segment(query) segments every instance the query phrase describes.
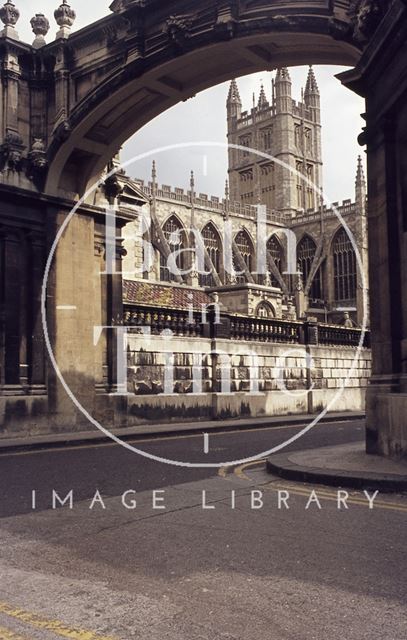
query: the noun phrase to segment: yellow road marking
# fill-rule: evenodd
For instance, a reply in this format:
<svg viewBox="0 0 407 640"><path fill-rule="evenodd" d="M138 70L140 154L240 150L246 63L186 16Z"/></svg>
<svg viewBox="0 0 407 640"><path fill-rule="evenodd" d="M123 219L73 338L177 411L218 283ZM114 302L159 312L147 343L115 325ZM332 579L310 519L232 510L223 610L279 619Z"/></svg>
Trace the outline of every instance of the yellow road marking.
<svg viewBox="0 0 407 640"><path fill-rule="evenodd" d="M221 467L218 471L218 476L223 477L221 478L226 478L226 477L228 474L228 467Z"/></svg>
<svg viewBox="0 0 407 640"><path fill-rule="evenodd" d="M241 479L249 481L251 481L251 480L245 473L246 469L252 468L252 467L264 465L266 463L266 459L261 459L263 460L260 460L244 464L235 468L234 470L234 474Z"/></svg>
<svg viewBox="0 0 407 640"><path fill-rule="evenodd" d="M95 444L91 442L84 444L75 446L59 447L46 447L36 450L16 452L8 454L6 451L0 453L0 456L12 457L45 453L51 451L55 453L60 452L74 451L93 448L110 447L119 446L119 444L113 441ZM300 424L254 428L238 429L231 431L225 431L210 433L211 437L230 435L235 435L241 433L254 432L252 433L271 431L299 429L303 428L307 421ZM159 433L155 434L155 438L147 438L140 440L134 440L135 445L150 443L159 440L162 442L174 440L179 440L195 438L202 438L202 432L195 434L159 437ZM349 420L344 421L332 419L332 422L321 422L316 424L314 428L325 427L334 424L347 424L352 422ZM132 438L128 438L126 442L132 443ZM362 419L356 418L354 422L360 422ZM40 442L38 446L42 446ZM201 430L204 430L204 425Z"/></svg>
<svg viewBox="0 0 407 640"><path fill-rule="evenodd" d="M3 602L0 602L0 613L36 628L51 632L58 636L71 640L117 640L110 636L101 636L94 632L84 630L77 628L72 628L59 621L53 620L48 620L38 615ZM12 635L9 640L19 640L18 635L15 639ZM8 636L4 637L8 640Z"/></svg>
<svg viewBox="0 0 407 640"><path fill-rule="evenodd" d="M332 491L323 487L323 485L312 485L308 488L303 486L271 482L258 487L274 492L283 490L287 491L291 494L301 497L305 497L309 498L311 491L315 490L318 496L323 500L338 502L338 493ZM253 480L244 472L248 469L265 464L266 460L259 460L236 467L233 471L238 478L251 482ZM374 508L389 510L400 512L407 512L407 504L396 503L377 500L374 501ZM347 503L367 507L368 503L367 499L360 498L356 496L349 495ZM226 473L218 473L222 477L226 477ZM342 488L350 493L351 489ZM369 495L373 495L374 491L369 491Z"/></svg>
<svg viewBox="0 0 407 640"><path fill-rule="evenodd" d="M22 636L7 629L2 627L0 627L0 640L28 640L27 637Z"/></svg>

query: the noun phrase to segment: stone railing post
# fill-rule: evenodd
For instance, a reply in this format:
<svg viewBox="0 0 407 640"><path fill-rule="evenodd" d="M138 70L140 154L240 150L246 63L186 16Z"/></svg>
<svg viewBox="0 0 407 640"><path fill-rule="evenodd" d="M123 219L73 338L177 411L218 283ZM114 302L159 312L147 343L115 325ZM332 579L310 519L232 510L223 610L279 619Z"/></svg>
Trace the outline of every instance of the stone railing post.
<svg viewBox="0 0 407 640"><path fill-rule="evenodd" d="M304 345L319 345L319 336L318 323L319 322L315 321L308 320L304 322L303 336L304 334Z"/></svg>
<svg viewBox="0 0 407 640"><path fill-rule="evenodd" d="M231 339L231 320L230 316L217 310L216 307L210 307L207 312L207 324L204 330L204 336L213 339Z"/></svg>

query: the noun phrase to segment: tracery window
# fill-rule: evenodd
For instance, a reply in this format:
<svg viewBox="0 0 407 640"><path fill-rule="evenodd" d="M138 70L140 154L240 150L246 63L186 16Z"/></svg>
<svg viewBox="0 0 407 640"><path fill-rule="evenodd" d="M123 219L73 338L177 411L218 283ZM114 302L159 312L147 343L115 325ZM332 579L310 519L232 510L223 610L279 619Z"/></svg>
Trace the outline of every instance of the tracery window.
<svg viewBox="0 0 407 640"><path fill-rule="evenodd" d="M222 251L220 238L216 229L212 223L208 223L204 228L202 232L202 236L205 247L214 266L217 273L220 274L221 270L221 257ZM215 282L212 274L204 275L206 274L199 274L199 284L203 287L214 287L216 283ZM207 266L205 270L210 270Z"/></svg>
<svg viewBox="0 0 407 640"><path fill-rule="evenodd" d="M283 259L284 253L281 245L279 241L276 236L271 236L267 243L267 251L268 257L271 256L279 272L282 273L283 267ZM280 287L280 284L275 277L272 272L270 272L271 284L274 287Z"/></svg>
<svg viewBox="0 0 407 640"><path fill-rule="evenodd" d="M347 302L356 300L357 282L357 268L356 255L350 239L345 230L341 228L336 235L333 244L334 273L335 293L335 301Z"/></svg>
<svg viewBox="0 0 407 640"><path fill-rule="evenodd" d="M254 251L252 242L248 234L245 230L241 230L237 235L235 239L236 244L242 256L249 271L252 272L253 270L253 261ZM244 275L238 275L237 278L238 282L246 282L246 279ZM241 269L237 263L235 258L235 268L238 273Z"/></svg>
<svg viewBox="0 0 407 640"><path fill-rule="evenodd" d="M297 250L297 258L299 271L302 273L302 277L304 290L308 282L311 272L316 252L316 244L309 236L305 236L298 245ZM321 300L323 296L322 271L320 267L314 278L309 293L310 300Z"/></svg>
<svg viewBox="0 0 407 640"><path fill-rule="evenodd" d="M166 222L163 227L163 233L169 245L171 253L173 254L187 248L186 233L181 223L176 216L171 216ZM172 273L168 265L168 260L160 253L160 280L166 282L176 281L176 274ZM185 270L185 254L181 254L177 260L177 266L179 270Z"/></svg>

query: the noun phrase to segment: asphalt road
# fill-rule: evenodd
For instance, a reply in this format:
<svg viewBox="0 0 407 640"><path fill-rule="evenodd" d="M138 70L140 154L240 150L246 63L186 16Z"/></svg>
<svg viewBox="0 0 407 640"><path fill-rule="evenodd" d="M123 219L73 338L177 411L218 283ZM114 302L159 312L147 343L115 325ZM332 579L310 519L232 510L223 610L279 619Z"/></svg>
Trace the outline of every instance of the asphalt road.
<svg viewBox="0 0 407 640"><path fill-rule="evenodd" d="M129 451L116 444L90 445L70 448L0 455L0 518L32 511L32 491L36 490L36 507L38 511L49 508L51 492L55 490L62 496L73 490L76 501L88 499L98 490L104 495L116 496L128 489L140 491L182 484L217 476L217 468L186 468L158 462ZM297 426L262 428L257 428L232 432L210 434L209 440L209 455L204 454L204 437L200 433L190 436L183 435L164 438L140 438L131 442L134 446L152 455L170 460L195 463L218 463L245 459L269 450L299 433L302 427ZM298 450L362 440L364 436L364 423L360 421L316 425L314 429L286 450Z"/></svg>
<svg viewBox="0 0 407 640"><path fill-rule="evenodd" d="M0 520L0 640L216 640L404 640L407 636L407 558L406 551L407 495L378 495L372 511L363 492L349 492L346 508L339 506L337 490L284 481L267 474L262 464L219 469L183 469L150 461L115 446L92 446L75 449L0 456L3 516ZM219 434L210 436L210 455L221 460L246 456L264 450L297 432L297 428ZM138 441L150 453L176 458L203 459L203 436ZM340 423L320 426L291 448L302 448L363 439L363 424ZM73 508L50 509L52 488L62 494L74 489ZM37 510L29 511L29 495L33 487L38 489ZM124 503L122 491L136 490ZM95 489L100 489L100 500L94 502Z"/></svg>

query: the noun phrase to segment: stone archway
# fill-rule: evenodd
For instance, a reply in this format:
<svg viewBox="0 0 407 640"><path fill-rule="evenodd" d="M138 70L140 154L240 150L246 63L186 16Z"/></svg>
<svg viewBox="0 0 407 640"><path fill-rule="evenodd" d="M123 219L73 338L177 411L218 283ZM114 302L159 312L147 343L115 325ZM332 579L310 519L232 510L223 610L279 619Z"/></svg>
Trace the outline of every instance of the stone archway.
<svg viewBox="0 0 407 640"><path fill-rule="evenodd" d="M354 2L325 0L272 2L264 0L206 0L198 4L183 0L171 0L163 5L157 2L146 3L134 1L112 3L113 15L71 36L68 41L71 61L67 66L65 51L61 49L58 63L60 75L65 74L65 89L72 97L66 104L54 106L66 114L56 125L49 149L50 165L46 185L47 193L82 193L97 180L103 168L124 142L146 123L173 105L209 87L237 76L303 63L355 65L360 58L364 45L356 31L356 10ZM81 176L77 180L77 167Z"/></svg>
<svg viewBox="0 0 407 640"><path fill-rule="evenodd" d="M210 86L237 76L303 62L351 65L355 68L341 75L341 81L366 99L366 130L361 139L368 149L369 191L369 240L380 249L370 253L373 358L374 375L368 402L368 450L374 452L395 455L407 452L407 428L404 417L407 413L407 313L403 301L406 288L405 191L403 178L407 93L406 66L407 0L202 0L199 5L191 0L114 0L111 15L68 37L70 17L57 41L36 49L12 37L16 16L3 12L6 28L0 43L3 74L1 165L3 170L0 181L1 200L9 206L11 198L13 222L42 237L42 245L49 244L72 204L98 177L123 142L143 125L173 105ZM89 314L94 324L104 324L121 315L121 280L111 276L102 292L95 286L91 292L83 283L82 272L92 272L103 251L103 221L90 204L80 209L80 214L61 244L52 275L49 298L51 336L56 350L64 353L63 366L81 393L89 394L96 405L95 389L103 388L106 365L99 353L96 358L80 331ZM51 375L49 382L50 411L63 416L68 402ZM58 313L59 305L73 307L82 303L84 311L72 317ZM77 254L74 260L71 247L76 246Z"/></svg>

